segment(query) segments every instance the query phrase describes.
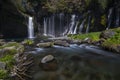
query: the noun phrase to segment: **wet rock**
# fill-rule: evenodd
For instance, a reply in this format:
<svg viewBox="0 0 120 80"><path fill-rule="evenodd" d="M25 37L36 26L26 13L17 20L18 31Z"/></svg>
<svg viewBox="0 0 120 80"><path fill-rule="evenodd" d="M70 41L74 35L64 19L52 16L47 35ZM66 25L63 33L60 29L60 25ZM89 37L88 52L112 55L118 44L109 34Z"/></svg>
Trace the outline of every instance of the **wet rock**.
<svg viewBox="0 0 120 80"><path fill-rule="evenodd" d="M99 37L101 40L101 38L106 39L110 38L115 35L115 32L111 30L107 30L102 32L101 33Z"/></svg>
<svg viewBox="0 0 120 80"><path fill-rule="evenodd" d="M42 59L40 63L40 68L41 66L42 70L49 71L53 71L57 70L58 66L57 61L54 56L50 55L45 56L43 59Z"/></svg>
<svg viewBox="0 0 120 80"><path fill-rule="evenodd" d="M42 43L39 43L35 46L39 47L44 48L52 47L54 44L51 42L46 42Z"/></svg>
<svg viewBox="0 0 120 80"><path fill-rule="evenodd" d="M82 43L86 43L91 44L92 43L92 39L88 38L85 38L82 42Z"/></svg>
<svg viewBox="0 0 120 80"><path fill-rule="evenodd" d="M55 43L53 44L57 45L67 47L71 46L70 45L67 41L57 40L53 42Z"/></svg>
<svg viewBox="0 0 120 80"><path fill-rule="evenodd" d="M6 63L2 62L0 62L0 69L6 69Z"/></svg>
<svg viewBox="0 0 120 80"><path fill-rule="evenodd" d="M41 61L41 63L46 63L51 61L55 59L54 56L50 55L48 55L44 57Z"/></svg>
<svg viewBox="0 0 120 80"><path fill-rule="evenodd" d="M18 43L14 42L9 42L7 43L2 46L1 45L0 54L1 52L0 57L2 57L5 55L10 54L22 53L24 50L24 46Z"/></svg>
<svg viewBox="0 0 120 80"><path fill-rule="evenodd" d="M4 45L6 42L2 39L0 39L0 46Z"/></svg>
<svg viewBox="0 0 120 80"><path fill-rule="evenodd" d="M111 52L112 51L119 53L120 53L120 45L116 46L112 46L111 48Z"/></svg>
<svg viewBox="0 0 120 80"><path fill-rule="evenodd" d="M15 46L11 46L13 47L6 47L2 49L0 49L0 54L1 52L0 57L4 57L3 56L8 54L12 54L16 53L16 51Z"/></svg>
<svg viewBox="0 0 120 80"><path fill-rule="evenodd" d="M81 41L79 40L67 40L67 42L71 44L75 44L80 45L81 43Z"/></svg>

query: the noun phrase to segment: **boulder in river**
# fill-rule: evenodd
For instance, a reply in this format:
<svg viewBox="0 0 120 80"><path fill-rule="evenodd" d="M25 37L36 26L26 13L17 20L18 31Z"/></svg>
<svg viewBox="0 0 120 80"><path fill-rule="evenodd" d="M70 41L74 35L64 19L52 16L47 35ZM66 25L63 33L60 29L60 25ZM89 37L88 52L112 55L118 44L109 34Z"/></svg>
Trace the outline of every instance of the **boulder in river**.
<svg viewBox="0 0 120 80"><path fill-rule="evenodd" d="M41 43L39 43L35 46L42 48L46 48L51 47L54 45L53 42L45 42Z"/></svg>
<svg viewBox="0 0 120 80"><path fill-rule="evenodd" d="M58 66L57 61L54 56L50 55L48 55L44 57L43 58L40 63L40 68L41 66L42 70L49 71L53 71L57 70Z"/></svg>
<svg viewBox="0 0 120 80"><path fill-rule="evenodd" d="M55 43L53 44L57 45L67 47L71 46L70 45L67 41L57 40L53 42Z"/></svg>

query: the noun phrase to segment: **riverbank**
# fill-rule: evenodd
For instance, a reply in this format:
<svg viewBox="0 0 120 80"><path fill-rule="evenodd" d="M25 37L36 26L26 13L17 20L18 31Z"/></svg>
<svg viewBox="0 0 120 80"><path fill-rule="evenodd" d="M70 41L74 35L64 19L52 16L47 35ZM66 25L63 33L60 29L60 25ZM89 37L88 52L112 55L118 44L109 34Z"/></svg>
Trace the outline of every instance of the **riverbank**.
<svg viewBox="0 0 120 80"><path fill-rule="evenodd" d="M120 28L114 28L116 29L111 29L100 32L96 32L85 34L79 34L73 35L75 34L69 35L67 36L74 40L79 40L83 43L87 43L96 45L102 47L104 49L115 52L120 53L120 36L119 38L120 34Z"/></svg>

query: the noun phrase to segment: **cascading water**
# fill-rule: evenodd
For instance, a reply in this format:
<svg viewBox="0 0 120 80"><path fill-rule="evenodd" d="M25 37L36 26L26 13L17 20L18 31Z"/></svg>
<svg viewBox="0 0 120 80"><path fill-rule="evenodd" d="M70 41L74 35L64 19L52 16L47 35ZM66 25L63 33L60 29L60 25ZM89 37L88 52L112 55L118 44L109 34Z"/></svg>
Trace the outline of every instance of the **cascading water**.
<svg viewBox="0 0 120 80"><path fill-rule="evenodd" d="M70 29L68 33L69 34L73 34L75 32L73 32L75 24L75 19L76 15L74 13L71 18Z"/></svg>
<svg viewBox="0 0 120 80"><path fill-rule="evenodd" d="M73 34L77 34L77 29L79 22L76 22L76 24Z"/></svg>
<svg viewBox="0 0 120 80"><path fill-rule="evenodd" d="M55 37L58 36L56 37L60 36L64 36L65 30L66 32L66 27L64 25L64 14L62 13L58 14L54 14L48 17L45 17L43 22L44 26L44 35L47 36Z"/></svg>
<svg viewBox="0 0 120 80"><path fill-rule="evenodd" d="M79 20L81 20L81 18L78 18L80 17L74 14L70 15L66 15L62 13L59 14L54 14L48 17L44 17L43 24L44 24L43 28L44 26L44 31L43 35L47 36L56 37L60 37L64 36L68 34L73 34L82 33L86 19L87 18L83 19L83 20L80 25L79 27ZM88 33L90 25L91 18L90 20L91 16L89 16L88 19L88 25L86 31L86 33Z"/></svg>
<svg viewBox="0 0 120 80"><path fill-rule="evenodd" d="M106 29L107 30L110 28L112 19L111 20L113 9L114 8L110 8L109 11L108 18L107 22L108 20L108 25Z"/></svg>
<svg viewBox="0 0 120 80"><path fill-rule="evenodd" d="M47 23L45 22L47 22L45 17L44 19L44 36L47 36Z"/></svg>
<svg viewBox="0 0 120 80"><path fill-rule="evenodd" d="M79 29L79 33L82 33L83 29L86 19L84 19L80 25Z"/></svg>
<svg viewBox="0 0 120 80"><path fill-rule="evenodd" d="M28 24L28 38L31 38L29 39L34 38L34 32L33 21L33 17L30 17L29 15Z"/></svg>

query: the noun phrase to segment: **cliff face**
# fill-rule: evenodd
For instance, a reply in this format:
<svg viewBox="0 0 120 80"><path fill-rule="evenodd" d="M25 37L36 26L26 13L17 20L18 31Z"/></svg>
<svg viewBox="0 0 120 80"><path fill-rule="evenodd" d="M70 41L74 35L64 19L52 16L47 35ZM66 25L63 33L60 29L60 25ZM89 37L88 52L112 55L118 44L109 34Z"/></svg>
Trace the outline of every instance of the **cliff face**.
<svg viewBox="0 0 120 80"><path fill-rule="evenodd" d="M0 32L1 38L11 38L26 37L27 35L27 25L25 17L23 15L22 16L20 12L18 12L17 8L9 1L11 0L1 0L0 3L0 9L1 7L0 12Z"/></svg>
<svg viewBox="0 0 120 80"><path fill-rule="evenodd" d="M35 29L36 27L35 31L37 31L37 27L39 27L42 29L43 18L47 16L49 16L53 14L59 13L72 14L76 14L82 16L87 19L88 19L89 16L91 16L91 31L98 31L106 29L108 27L116 27L120 26L120 5L120 1L118 0L2 0L0 1L0 5L1 11L0 9L1 16L0 25L1 23L0 30L0 35L2 35L5 37L23 37L27 36L27 16L32 16L34 17Z"/></svg>

